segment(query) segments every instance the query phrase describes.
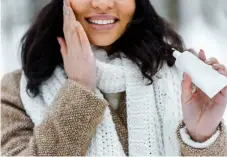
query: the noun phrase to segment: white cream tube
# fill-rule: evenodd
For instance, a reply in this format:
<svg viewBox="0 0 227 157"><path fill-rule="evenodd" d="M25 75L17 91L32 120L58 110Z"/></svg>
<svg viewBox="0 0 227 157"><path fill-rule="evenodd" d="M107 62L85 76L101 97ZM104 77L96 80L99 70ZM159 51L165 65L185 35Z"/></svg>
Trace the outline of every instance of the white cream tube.
<svg viewBox="0 0 227 157"><path fill-rule="evenodd" d="M186 51L182 53L178 52L179 51L174 51L173 55L176 59L176 66L181 72L185 72L189 74L191 76L192 80L193 83L199 88L207 95L211 98L212 98L217 94L226 86L227 86L227 78L223 75L219 73L219 72L215 70L209 65L208 65L201 60L190 52Z"/></svg>

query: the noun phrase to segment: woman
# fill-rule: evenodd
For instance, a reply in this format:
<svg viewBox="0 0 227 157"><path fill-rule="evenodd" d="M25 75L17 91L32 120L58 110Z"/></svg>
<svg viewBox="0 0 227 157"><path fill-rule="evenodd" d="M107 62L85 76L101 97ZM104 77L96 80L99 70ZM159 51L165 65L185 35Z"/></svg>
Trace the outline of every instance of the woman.
<svg viewBox="0 0 227 157"><path fill-rule="evenodd" d="M185 73L181 84L179 73L174 66L175 61L172 55L172 48L183 51L182 41L179 36L155 11L148 0L68 0L64 2L60 0L53 0L41 12L35 22L27 32L22 41L22 71L16 71L5 76L2 83L2 155L29 155L56 156L109 155L192 155L227 155L227 133L222 119L226 108L227 100L227 88L225 88L212 99L205 95L200 89L192 90L192 84L190 76ZM205 52L201 50L198 57L227 77L227 69L214 58L206 60Z"/></svg>

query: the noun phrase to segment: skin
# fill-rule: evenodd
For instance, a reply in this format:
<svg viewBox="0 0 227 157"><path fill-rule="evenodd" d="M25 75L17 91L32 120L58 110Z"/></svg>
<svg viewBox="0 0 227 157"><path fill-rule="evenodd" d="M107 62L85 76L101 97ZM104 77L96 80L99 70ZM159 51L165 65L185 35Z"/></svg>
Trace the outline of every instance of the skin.
<svg viewBox="0 0 227 157"><path fill-rule="evenodd" d="M109 46L122 36L126 29L127 24L130 22L133 17L135 10L135 0L71 0L71 6L75 14L77 20L80 22L84 29L86 33L91 44L98 46L103 47ZM88 17L93 16L98 14L107 14L118 18L119 20L114 28L110 30L104 31L97 31L90 27L85 18Z"/></svg>
<svg viewBox="0 0 227 157"><path fill-rule="evenodd" d="M126 14L125 4L122 2L117 5L113 5L111 0L66 0L63 8L65 13L64 16L64 31L65 39L58 37L58 41L61 48L61 53L63 58L65 70L69 78L79 83L89 90L95 92L96 84L96 67L95 58L91 48L90 42L97 46L111 46L124 32L126 28L126 22L130 20L129 16L122 16ZM215 133L224 115L224 111L226 110L227 102L227 87L226 87L212 99L205 95L201 90L197 88L196 92L193 92L191 78L188 74L184 73L184 79L182 82L182 94L181 99L183 111L184 121L189 132L193 140L199 142L204 142ZM102 12L118 15L123 22L113 30L99 33L89 29L87 25L83 20L83 17L95 13L104 13ZM216 58L211 58L207 60L204 52L202 49L197 56L205 63L212 66L216 70L223 75L227 77L227 68L222 64L220 64ZM131 12L132 16L134 7L128 7L129 6L135 6L135 0L125 0L125 2L131 3L127 5L128 13ZM88 8L85 7L77 8L77 5L82 7L81 3L85 3ZM77 15L77 11L80 15Z"/></svg>
<svg viewBox="0 0 227 157"><path fill-rule="evenodd" d="M188 131L192 138L193 139L198 142L203 142L209 139L216 131L218 126L223 118L227 105L227 87L226 87L221 91L213 98L212 99L210 98L203 92L198 88L197 88L196 92L193 92L192 87L192 82L191 77L187 74L185 72L184 76L184 80L182 82L182 104L184 121L186 125ZM220 64L216 58L212 57L213 58L206 59L205 51L201 50L200 51L198 57L207 64L210 65L221 74L227 77L227 71L226 67L222 64Z"/></svg>

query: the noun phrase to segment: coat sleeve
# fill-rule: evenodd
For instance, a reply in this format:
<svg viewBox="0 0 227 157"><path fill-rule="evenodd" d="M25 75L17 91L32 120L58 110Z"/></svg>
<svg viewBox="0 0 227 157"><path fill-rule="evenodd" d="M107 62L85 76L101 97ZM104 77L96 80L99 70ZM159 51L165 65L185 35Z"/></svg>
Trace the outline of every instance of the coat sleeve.
<svg viewBox="0 0 227 157"><path fill-rule="evenodd" d="M227 119L224 118L224 120L220 125L219 130L215 133L213 137L204 143L197 143L190 138L190 136L189 136L187 141L189 141L190 142L186 142L183 137L181 133L182 129L186 128L185 127L185 125L183 121L182 122L178 127L176 132L177 134L178 139L180 143L181 154L184 156L227 156L227 134L226 125ZM175 75L176 73L176 79L180 82L182 81L183 77L183 73L177 70L178 69L174 66L172 69L174 73ZM179 83L178 94L179 92L179 98L181 95L181 86ZM190 143L190 145L188 144L186 143Z"/></svg>
<svg viewBox="0 0 227 157"><path fill-rule="evenodd" d="M186 125L182 122L179 126L177 130L177 135L180 142L181 148L181 152L183 156L227 156L227 131L224 122L221 122L220 126L219 124L219 130L213 136L213 137L204 143L197 143L191 140L192 145L186 144L185 140L183 140L182 136L181 131L185 126ZM206 145L208 146L201 148L198 147ZM213 142L210 142L211 141Z"/></svg>
<svg viewBox="0 0 227 157"><path fill-rule="evenodd" d="M19 85L21 74L20 70L12 73L8 74L3 77L1 88L1 151L2 155L7 156L19 155L20 156L81 156L86 155L86 152L91 139L95 132L96 127L101 120L105 109L108 104L104 99L100 99L94 94L84 88L76 82L68 80L64 85L58 94L58 96L53 103L44 121L39 126L35 126L29 116L27 115L20 98L20 92Z"/></svg>

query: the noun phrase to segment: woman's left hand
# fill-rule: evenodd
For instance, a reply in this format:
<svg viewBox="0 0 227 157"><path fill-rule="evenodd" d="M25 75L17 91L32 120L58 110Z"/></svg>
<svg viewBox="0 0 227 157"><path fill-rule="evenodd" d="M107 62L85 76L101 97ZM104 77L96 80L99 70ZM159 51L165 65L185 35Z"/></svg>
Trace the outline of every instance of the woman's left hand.
<svg viewBox="0 0 227 157"><path fill-rule="evenodd" d="M184 73L184 79L182 82L182 94L181 98L183 111L184 122L189 133L192 139L197 142L203 142L207 140L216 132L218 127L220 123L223 118L227 105L227 87L226 87L219 93L214 97L212 99L208 97L205 93L198 88L197 89L193 91L191 78L188 74ZM207 60L205 54L203 50L200 50L199 54L199 58L205 62L206 64L210 65L216 70L223 75L227 77L227 70L225 66L219 63L217 59L215 58L211 58Z"/></svg>

